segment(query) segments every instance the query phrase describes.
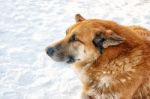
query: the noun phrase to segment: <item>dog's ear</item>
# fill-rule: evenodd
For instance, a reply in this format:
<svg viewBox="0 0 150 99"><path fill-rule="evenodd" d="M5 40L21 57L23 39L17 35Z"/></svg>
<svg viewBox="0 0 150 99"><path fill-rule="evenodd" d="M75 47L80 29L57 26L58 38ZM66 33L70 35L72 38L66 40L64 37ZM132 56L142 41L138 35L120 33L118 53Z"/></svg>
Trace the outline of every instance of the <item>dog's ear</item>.
<svg viewBox="0 0 150 99"><path fill-rule="evenodd" d="M120 36L114 33L112 33L108 35L107 36L102 33L98 33L100 34L96 34L95 39L94 37L93 42L96 48L97 47L99 49L100 53L102 53L104 48L106 48L110 46L113 46L121 44L124 40L125 39Z"/></svg>
<svg viewBox="0 0 150 99"><path fill-rule="evenodd" d="M112 35L103 42L103 47L106 48L110 46L118 45L122 43L124 41L124 37L123 39L122 37L115 34Z"/></svg>
<svg viewBox="0 0 150 99"><path fill-rule="evenodd" d="M76 22L79 22L85 20L85 18L83 18L80 14L76 14L75 17Z"/></svg>

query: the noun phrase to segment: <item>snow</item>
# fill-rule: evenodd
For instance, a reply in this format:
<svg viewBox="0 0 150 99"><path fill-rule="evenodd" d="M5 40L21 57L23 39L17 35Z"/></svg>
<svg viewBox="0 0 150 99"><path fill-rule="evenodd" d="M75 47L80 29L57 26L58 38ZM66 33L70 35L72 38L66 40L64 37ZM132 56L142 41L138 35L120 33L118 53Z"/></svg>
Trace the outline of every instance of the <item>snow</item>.
<svg viewBox="0 0 150 99"><path fill-rule="evenodd" d="M150 28L150 0L0 0L0 99L80 99L81 87L81 83L76 75L69 65L62 63L57 63L50 59L45 53L45 48L52 43L59 40L65 36L65 32L67 28L74 23L74 14L79 13L87 18L91 18L108 19L116 21L122 24L130 25L133 24L141 25L145 27Z"/></svg>

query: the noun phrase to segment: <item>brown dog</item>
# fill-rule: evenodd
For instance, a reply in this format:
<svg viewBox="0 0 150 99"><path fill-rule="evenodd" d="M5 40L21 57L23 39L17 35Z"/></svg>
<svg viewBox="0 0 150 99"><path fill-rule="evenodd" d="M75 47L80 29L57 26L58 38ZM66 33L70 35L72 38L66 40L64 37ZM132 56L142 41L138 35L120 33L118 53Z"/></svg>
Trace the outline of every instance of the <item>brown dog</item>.
<svg viewBox="0 0 150 99"><path fill-rule="evenodd" d="M139 26L123 26L111 21L92 19L88 20L84 19L81 15L77 14L76 17L76 24L67 29L65 38L55 44L52 45L47 48L46 51L49 56L56 61L62 61L73 64L73 67L77 73L83 85L82 99L150 99L150 32L146 29Z"/></svg>

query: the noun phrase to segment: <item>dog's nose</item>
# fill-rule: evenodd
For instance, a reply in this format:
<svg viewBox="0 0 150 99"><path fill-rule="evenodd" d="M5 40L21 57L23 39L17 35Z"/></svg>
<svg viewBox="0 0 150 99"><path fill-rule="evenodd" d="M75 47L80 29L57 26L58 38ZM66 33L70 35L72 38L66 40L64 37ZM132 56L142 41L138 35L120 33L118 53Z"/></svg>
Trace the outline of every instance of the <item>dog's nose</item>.
<svg viewBox="0 0 150 99"><path fill-rule="evenodd" d="M47 50L46 51L49 56L52 56L53 55L55 51L54 48L47 48Z"/></svg>

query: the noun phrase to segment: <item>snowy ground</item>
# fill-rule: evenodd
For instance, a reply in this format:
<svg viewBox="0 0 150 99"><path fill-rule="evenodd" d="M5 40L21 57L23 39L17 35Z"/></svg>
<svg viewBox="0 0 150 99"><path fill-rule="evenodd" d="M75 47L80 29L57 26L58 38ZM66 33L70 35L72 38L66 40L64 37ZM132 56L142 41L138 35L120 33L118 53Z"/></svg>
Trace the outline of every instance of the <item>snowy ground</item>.
<svg viewBox="0 0 150 99"><path fill-rule="evenodd" d="M116 21L122 24L135 24L142 25L150 29L150 0L0 0L0 99L79 99L81 88L81 84L77 77L71 69L69 65L54 62L46 55L44 51L45 47L55 41L59 40L65 36L65 32L67 27L74 23L74 14L79 13L88 18L96 18L111 19Z"/></svg>

